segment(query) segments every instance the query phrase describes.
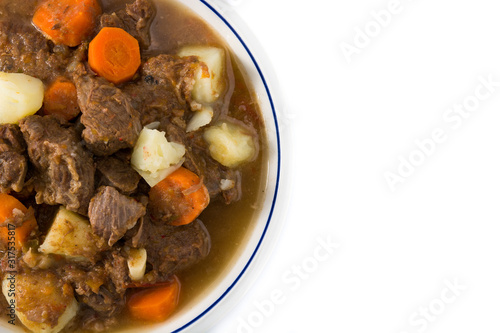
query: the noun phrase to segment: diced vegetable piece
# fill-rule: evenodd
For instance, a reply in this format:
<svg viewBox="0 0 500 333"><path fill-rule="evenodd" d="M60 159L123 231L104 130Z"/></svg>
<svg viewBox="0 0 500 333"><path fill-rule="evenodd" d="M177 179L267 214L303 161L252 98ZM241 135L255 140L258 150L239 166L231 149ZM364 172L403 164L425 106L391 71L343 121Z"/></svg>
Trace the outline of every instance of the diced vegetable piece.
<svg viewBox="0 0 500 333"><path fill-rule="evenodd" d="M157 322L161 322L170 316L177 306L179 298L181 286L179 279L175 276L170 284L139 290L133 293L127 300L127 307L131 315L135 318L141 320Z"/></svg>
<svg viewBox="0 0 500 333"><path fill-rule="evenodd" d="M204 134L204 138L209 144L209 152L214 159L223 165L229 167L235 167L251 159L256 154L256 146L252 135L246 132L244 128L238 125L227 122L220 123L221 124L207 128Z"/></svg>
<svg viewBox="0 0 500 333"><path fill-rule="evenodd" d="M190 223L207 207L210 201L210 197L207 189L198 176L184 167L180 167L152 188L149 193L150 204L155 214L161 218L164 216L168 219L170 224L178 226Z"/></svg>
<svg viewBox="0 0 500 333"><path fill-rule="evenodd" d="M77 261L84 261L92 259L103 247L102 240L92 232L91 226L88 220L80 215L61 207L58 211L43 243L39 248L39 252L62 255L70 259Z"/></svg>
<svg viewBox="0 0 500 333"><path fill-rule="evenodd" d="M44 87L42 81L36 78L20 73L10 73L0 72L0 124L11 123L16 124L24 117L35 114L42 106L44 95Z"/></svg>
<svg viewBox="0 0 500 333"><path fill-rule="evenodd" d="M193 99L200 103L214 103L223 93L226 85L225 78L225 66L226 62L225 57L225 51L220 48L208 46L185 46L178 53L179 56L198 56L199 60L207 66L200 66L195 75L195 84L192 91L192 95Z"/></svg>
<svg viewBox="0 0 500 333"><path fill-rule="evenodd" d="M132 281L137 281L141 280L144 276L146 268L147 257L147 253L146 249L142 248L137 249L133 248L129 250L127 262L129 270L129 274Z"/></svg>
<svg viewBox="0 0 500 333"><path fill-rule="evenodd" d="M6 247L11 247L12 245L18 250L23 246L33 230L36 228L37 224L34 216L30 215L27 208L18 200L12 196L0 193L0 225L11 219L15 220L14 216L17 215L24 220L21 225L16 225L18 221L8 222L7 226L0 227L0 242Z"/></svg>
<svg viewBox="0 0 500 333"><path fill-rule="evenodd" d="M145 179L148 184L152 187L165 178L169 174L179 167L182 163L185 152L185 147L181 144L173 142L168 142L164 133L155 129L143 128L140 134L132 153L131 162L132 167Z"/></svg>
<svg viewBox="0 0 500 333"><path fill-rule="evenodd" d="M69 80L62 78L58 78L57 80L50 84L46 91L45 90L43 105L44 114L49 115L55 115L68 121L76 117L80 112L77 99L77 94L75 85Z"/></svg>
<svg viewBox="0 0 500 333"><path fill-rule="evenodd" d="M125 82L132 78L141 64L141 60L139 44L137 40L123 29L114 27L104 27L94 39L90 42L89 46L88 59L90 67L99 75L111 82L117 84Z"/></svg>
<svg viewBox="0 0 500 333"><path fill-rule="evenodd" d="M78 45L92 33L96 25L98 16L101 14L101 8L97 0L44 0L36 10L32 20L34 25L48 38L57 44L62 44L73 47Z"/></svg>
<svg viewBox="0 0 500 333"><path fill-rule="evenodd" d="M73 289L69 283L64 283L54 274L48 271L29 271L21 274L9 273L5 274L2 284L2 291L9 305L15 308L14 313L22 323L25 326L34 333L56 333L62 330L76 315L79 307L73 293Z"/></svg>
<svg viewBox="0 0 500 333"><path fill-rule="evenodd" d="M195 112L193 116L188 123L186 128L186 132L190 132L195 131L204 126L209 124L211 122L213 115L213 108L209 106L203 106L201 110Z"/></svg>

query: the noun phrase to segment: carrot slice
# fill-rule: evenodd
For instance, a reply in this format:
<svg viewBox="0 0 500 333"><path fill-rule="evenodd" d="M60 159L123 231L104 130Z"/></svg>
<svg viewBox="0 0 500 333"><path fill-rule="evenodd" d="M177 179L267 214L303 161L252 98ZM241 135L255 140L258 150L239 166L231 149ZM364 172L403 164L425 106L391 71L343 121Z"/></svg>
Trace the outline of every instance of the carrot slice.
<svg viewBox="0 0 500 333"><path fill-rule="evenodd" d="M57 44L63 44L72 47L79 45L84 40L89 37L95 28L98 16L101 14L101 8L97 0L44 0L37 9L32 19L33 24L48 38L52 40Z"/></svg>
<svg viewBox="0 0 500 333"><path fill-rule="evenodd" d="M89 44L88 60L91 68L99 75L111 82L117 84L125 82L131 79L141 64L140 50L138 41L124 30L120 28L112 27L104 27L93 40Z"/></svg>
<svg viewBox="0 0 500 333"><path fill-rule="evenodd" d="M68 121L76 117L80 112L77 100L77 93L75 85L65 78L61 77L48 86L47 90L45 91L43 108L46 115L55 115Z"/></svg>
<svg viewBox="0 0 500 333"><path fill-rule="evenodd" d="M170 223L172 225L178 226L190 223L207 207L210 201L210 197L207 189L203 184L198 176L184 167L180 167L152 188L149 193L150 203L153 209L161 215L171 216Z"/></svg>
<svg viewBox="0 0 500 333"><path fill-rule="evenodd" d="M12 196L7 194L0 193L0 224L4 223L8 218L12 217L13 213L11 212L15 209L18 209L24 213L26 213L27 209L19 200Z"/></svg>
<svg viewBox="0 0 500 333"><path fill-rule="evenodd" d="M178 304L181 286L179 279L175 275L171 283L167 285L163 285L155 287L143 289L133 293L127 300L127 307L131 315L135 318L141 320L159 322L168 318L176 308Z"/></svg>
<svg viewBox="0 0 500 333"><path fill-rule="evenodd" d="M22 225L15 228L9 225L0 227L0 242L5 245L7 245L11 242L15 242L15 247L18 251L22 247L28 238L32 231L37 225L36 221L34 217L25 221ZM2 224L8 219L13 217L15 208L23 213L27 213L28 209L18 200L14 197L7 194L0 193L0 224Z"/></svg>

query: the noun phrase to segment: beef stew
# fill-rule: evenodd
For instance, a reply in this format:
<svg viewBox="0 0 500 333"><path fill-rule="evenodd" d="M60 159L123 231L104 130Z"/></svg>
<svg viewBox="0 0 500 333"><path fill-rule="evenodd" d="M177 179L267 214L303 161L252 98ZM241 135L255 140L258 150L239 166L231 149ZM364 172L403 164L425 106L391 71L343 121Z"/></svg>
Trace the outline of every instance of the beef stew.
<svg viewBox="0 0 500 333"><path fill-rule="evenodd" d="M129 300L145 290L172 290L171 302L178 311L193 302L220 276L238 253L239 246L259 209L266 176L266 142L261 115L255 98L245 82L245 75L223 41L197 16L172 0L81 1L90 8L92 29L86 31L77 45L55 36L33 18L43 6L50 8L53 0L28 0L22 3L10 1L0 4L0 69L9 83L19 80L39 80L45 92L42 108L10 106L19 117L16 121L5 121L0 108L0 260L3 297L0 297L0 315L11 324L22 325L31 331L92 332L113 331L167 319L171 312L155 308L138 312ZM120 29L136 40L140 48L140 66L132 77L124 82L114 83L96 71L89 60L89 44L101 30L109 28ZM77 104L79 114L67 118L50 112L46 105L53 102L46 92L59 81L69 82L77 92L75 102L67 99L72 108ZM73 23L56 15L57 22L50 29L60 29ZM43 291L52 294L45 302Z"/></svg>

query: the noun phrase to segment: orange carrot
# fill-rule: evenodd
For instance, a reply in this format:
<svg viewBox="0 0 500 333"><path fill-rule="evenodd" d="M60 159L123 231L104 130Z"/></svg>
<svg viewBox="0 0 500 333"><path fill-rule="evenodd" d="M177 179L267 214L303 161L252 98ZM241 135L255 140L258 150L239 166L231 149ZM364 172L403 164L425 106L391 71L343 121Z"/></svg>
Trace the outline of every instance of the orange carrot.
<svg viewBox="0 0 500 333"><path fill-rule="evenodd" d="M175 309L178 303L179 299L181 285L179 279L175 276L170 284L149 288L143 289L133 293L127 300L127 307L131 315L135 318L141 320L159 322L165 320Z"/></svg>
<svg viewBox="0 0 500 333"><path fill-rule="evenodd" d="M101 8L97 0L44 0L36 10L32 20L34 25L48 38L52 40L57 44L63 44L72 47L79 45L84 40L90 36L96 25L98 16L101 14Z"/></svg>
<svg viewBox="0 0 500 333"><path fill-rule="evenodd" d="M174 217L170 222L171 225L179 226L191 223L208 205L210 201L210 197L207 189L203 184L197 175L185 168L181 167L150 189L149 193L150 201L153 209L163 214L169 214Z"/></svg>
<svg viewBox="0 0 500 333"><path fill-rule="evenodd" d="M99 75L105 78L109 81L116 84L122 83L131 79L141 64L140 50L138 41L124 30L120 28L110 27L104 27L93 40L89 44L88 60L91 68Z"/></svg>
<svg viewBox="0 0 500 333"><path fill-rule="evenodd" d="M37 225L36 221L33 217L23 222L23 225L16 227L12 224L0 227L0 243L10 246L9 242L14 242L17 250L21 248L28 238L31 232ZM2 224L8 219L13 217L15 208L26 214L28 210L21 202L12 196L0 193L0 224Z"/></svg>
<svg viewBox="0 0 500 333"><path fill-rule="evenodd" d="M80 112L77 100L77 94L75 85L67 79L61 77L48 86L47 90L45 91L43 108L46 115L56 115L68 121L76 117Z"/></svg>

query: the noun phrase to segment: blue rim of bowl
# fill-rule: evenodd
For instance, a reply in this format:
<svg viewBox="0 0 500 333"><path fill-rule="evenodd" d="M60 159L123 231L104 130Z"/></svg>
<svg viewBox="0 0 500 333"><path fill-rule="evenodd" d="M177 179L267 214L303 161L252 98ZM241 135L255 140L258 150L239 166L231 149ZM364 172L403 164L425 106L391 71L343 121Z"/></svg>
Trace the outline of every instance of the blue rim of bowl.
<svg viewBox="0 0 500 333"><path fill-rule="evenodd" d="M183 331L206 315L209 312L219 303L223 300L226 295L230 292L243 276L256 255L263 241L268 229L274 210L277 198L280 179L281 167L281 151L280 134L275 107L269 88L261 69L249 48L241 37L226 19L214 8L204 0L198 0L210 9L231 31L237 38L251 59L261 79L266 91L272 111L276 131L277 143L277 174L275 191L271 207L267 221L261 237L254 251L246 264L240 273L230 286L229 286L219 298L200 314L188 323L171 332L176 333Z"/></svg>

